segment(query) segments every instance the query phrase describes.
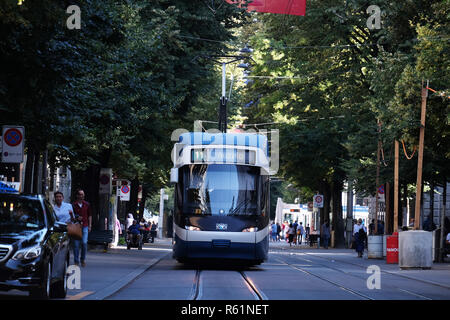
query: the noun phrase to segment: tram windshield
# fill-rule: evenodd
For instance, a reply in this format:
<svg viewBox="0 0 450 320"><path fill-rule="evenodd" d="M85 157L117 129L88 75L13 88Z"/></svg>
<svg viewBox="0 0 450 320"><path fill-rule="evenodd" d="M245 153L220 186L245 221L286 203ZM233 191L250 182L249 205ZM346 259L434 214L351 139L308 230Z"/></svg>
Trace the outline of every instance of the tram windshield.
<svg viewBox="0 0 450 320"><path fill-rule="evenodd" d="M260 168L249 166L222 164L212 164L208 165L203 164L199 165L191 165L183 167L183 180L178 187L182 187L183 199L183 212L187 214L204 215L256 215L260 214L261 197L263 189L262 186L262 176L260 176Z"/></svg>

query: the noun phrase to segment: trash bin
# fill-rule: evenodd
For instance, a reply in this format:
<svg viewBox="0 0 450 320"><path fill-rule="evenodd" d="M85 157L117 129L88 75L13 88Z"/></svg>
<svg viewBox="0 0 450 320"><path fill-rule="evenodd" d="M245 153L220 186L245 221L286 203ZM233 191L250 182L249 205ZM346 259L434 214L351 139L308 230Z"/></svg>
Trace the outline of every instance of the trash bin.
<svg viewBox="0 0 450 320"><path fill-rule="evenodd" d="M388 236L386 242L386 263L389 264L398 264L399 260L399 251L398 246L399 248L398 239L398 234L396 231L392 236Z"/></svg>

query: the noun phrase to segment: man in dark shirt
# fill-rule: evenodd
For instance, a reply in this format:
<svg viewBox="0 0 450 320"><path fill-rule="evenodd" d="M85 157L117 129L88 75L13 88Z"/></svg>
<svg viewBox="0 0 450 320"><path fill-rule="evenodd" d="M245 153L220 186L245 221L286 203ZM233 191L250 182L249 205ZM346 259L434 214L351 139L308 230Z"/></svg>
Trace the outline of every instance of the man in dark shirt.
<svg viewBox="0 0 450 320"><path fill-rule="evenodd" d="M137 220L134 220L132 225L128 228L128 232L130 235L130 239L132 243L138 243L140 249L141 247L141 237L142 239L141 231L142 227L137 223Z"/></svg>
<svg viewBox="0 0 450 320"><path fill-rule="evenodd" d="M73 219L81 223L82 225L82 240L73 240L74 263L78 266L80 259L79 250L81 244L81 263L82 267L87 266L85 262L87 250L88 234L92 228L92 210L90 204L84 200L85 195L83 190L79 189L76 193L76 201L72 205L74 211L74 215Z"/></svg>

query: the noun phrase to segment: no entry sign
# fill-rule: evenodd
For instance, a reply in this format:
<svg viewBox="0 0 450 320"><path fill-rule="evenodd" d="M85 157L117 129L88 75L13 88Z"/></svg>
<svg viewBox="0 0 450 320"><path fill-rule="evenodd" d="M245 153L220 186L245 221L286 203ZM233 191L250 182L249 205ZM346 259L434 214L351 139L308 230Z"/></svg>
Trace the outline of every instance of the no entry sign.
<svg viewBox="0 0 450 320"><path fill-rule="evenodd" d="M25 133L24 127L18 126L3 126L2 135L2 162L7 163L19 163L23 162L24 137Z"/></svg>
<svg viewBox="0 0 450 320"><path fill-rule="evenodd" d="M324 198L323 200L323 195L316 194L313 198L314 207L317 208L323 208L323 204Z"/></svg>
<svg viewBox="0 0 450 320"><path fill-rule="evenodd" d="M110 168L103 168L100 170L99 183L99 194L111 194L112 190L112 169Z"/></svg>
<svg viewBox="0 0 450 320"><path fill-rule="evenodd" d="M128 185L122 185L120 189L120 200L123 201L129 201L130 199L130 186Z"/></svg>

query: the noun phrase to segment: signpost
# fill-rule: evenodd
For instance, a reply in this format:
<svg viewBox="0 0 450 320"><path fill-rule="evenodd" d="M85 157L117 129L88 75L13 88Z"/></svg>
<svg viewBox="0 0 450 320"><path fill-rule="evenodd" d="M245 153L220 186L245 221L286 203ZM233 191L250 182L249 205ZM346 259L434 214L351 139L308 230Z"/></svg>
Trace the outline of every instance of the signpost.
<svg viewBox="0 0 450 320"><path fill-rule="evenodd" d="M323 201L324 203L323 195L317 194L316 196L315 194L313 198L314 208L323 208Z"/></svg>
<svg viewBox="0 0 450 320"><path fill-rule="evenodd" d="M22 163L24 156L24 144L25 130L23 126L12 126L4 125L2 132L2 163Z"/></svg>
<svg viewBox="0 0 450 320"><path fill-rule="evenodd" d="M123 201L130 201L130 186L126 185L122 185L120 189L120 200Z"/></svg>
<svg viewBox="0 0 450 320"><path fill-rule="evenodd" d="M99 185L99 194L111 194L112 188L112 169L110 168L102 168L100 172Z"/></svg>

